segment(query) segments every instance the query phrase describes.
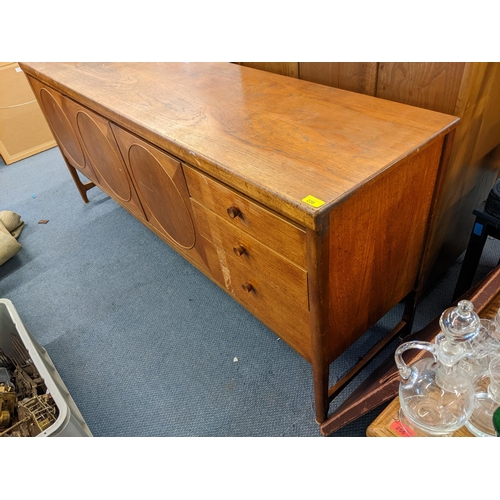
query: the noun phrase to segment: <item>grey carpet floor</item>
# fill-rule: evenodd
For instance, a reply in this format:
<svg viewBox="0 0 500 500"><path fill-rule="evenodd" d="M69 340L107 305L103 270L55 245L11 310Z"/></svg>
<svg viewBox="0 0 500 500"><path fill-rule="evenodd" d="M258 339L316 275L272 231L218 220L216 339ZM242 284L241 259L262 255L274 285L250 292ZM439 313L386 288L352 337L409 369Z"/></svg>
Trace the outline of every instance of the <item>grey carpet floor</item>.
<svg viewBox="0 0 500 500"><path fill-rule="evenodd" d="M321 436L314 418L311 366L269 330L98 188L89 191L90 204L82 203L57 147L8 166L0 160L0 210L12 210L20 215L26 224L19 238L23 249L0 268L0 296L11 300L29 330L46 349L92 432L96 436ZM398 305L332 365L331 380L336 381L396 323L402 311ZM461 262L460 258L444 278L419 304L414 330L420 329L449 306ZM379 408L338 431L333 437L363 437L368 425L383 408ZM496 265L500 251L497 240L488 240L476 277L476 282ZM395 350L392 343L350 385L332 404L332 410L381 362ZM37 224L40 219L49 219L48 224Z"/></svg>

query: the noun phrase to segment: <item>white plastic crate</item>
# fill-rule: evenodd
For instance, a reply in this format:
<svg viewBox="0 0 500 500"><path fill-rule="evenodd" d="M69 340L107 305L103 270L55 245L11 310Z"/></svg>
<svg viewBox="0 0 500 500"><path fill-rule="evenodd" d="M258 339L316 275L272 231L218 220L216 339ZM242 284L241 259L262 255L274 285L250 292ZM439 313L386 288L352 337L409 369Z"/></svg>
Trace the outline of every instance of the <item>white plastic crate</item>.
<svg viewBox="0 0 500 500"><path fill-rule="evenodd" d="M0 349L9 357L15 355L15 344L20 340L28 352L30 358L44 381L48 391L52 397L58 410L58 415L56 421L35 437L91 437L92 434L46 351L27 330L11 301L7 299L0 299Z"/></svg>

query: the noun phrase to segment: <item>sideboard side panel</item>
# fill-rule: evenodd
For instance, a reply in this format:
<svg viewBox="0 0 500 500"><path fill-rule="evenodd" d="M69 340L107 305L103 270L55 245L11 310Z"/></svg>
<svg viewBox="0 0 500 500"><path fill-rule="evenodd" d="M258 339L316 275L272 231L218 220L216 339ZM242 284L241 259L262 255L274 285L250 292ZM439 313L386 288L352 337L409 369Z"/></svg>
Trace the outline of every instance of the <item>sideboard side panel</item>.
<svg viewBox="0 0 500 500"><path fill-rule="evenodd" d="M331 329L327 343L327 350L331 362L409 293L415 288L422 255L423 247L436 177L444 138L440 138L418 154L399 163L371 182L361 187L348 199L333 210L330 217L330 262L329 266L330 312L329 316Z"/></svg>

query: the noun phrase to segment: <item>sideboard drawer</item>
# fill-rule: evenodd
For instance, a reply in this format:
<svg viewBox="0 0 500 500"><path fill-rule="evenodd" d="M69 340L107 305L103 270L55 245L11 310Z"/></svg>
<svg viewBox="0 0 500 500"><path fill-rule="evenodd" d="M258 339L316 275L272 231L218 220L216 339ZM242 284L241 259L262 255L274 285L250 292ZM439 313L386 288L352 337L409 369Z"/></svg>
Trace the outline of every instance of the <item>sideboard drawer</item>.
<svg viewBox="0 0 500 500"><path fill-rule="evenodd" d="M305 268L307 267L306 258L306 235L305 230L220 183L190 167L184 164L183 165L190 196L234 226L238 227L288 259Z"/></svg>
<svg viewBox="0 0 500 500"><path fill-rule="evenodd" d="M278 293L269 280L267 276L256 271L236 264L231 255L226 253L217 241L212 243L202 235L203 245L212 277L216 281L231 295L237 299L240 303L306 359L311 362L311 345L309 321L309 310L298 306L294 297L285 293Z"/></svg>
<svg viewBox="0 0 500 500"><path fill-rule="evenodd" d="M270 249L248 234L227 222L217 215L204 207L195 200L192 200L192 206L198 229L202 236L222 249L226 254L225 258L230 264L231 268L244 268L254 275L258 276L276 293L292 299L296 305L308 311L307 271Z"/></svg>
<svg viewBox="0 0 500 500"><path fill-rule="evenodd" d="M295 302L296 306L308 310L309 304L307 293L307 272L292 262L284 258L244 232L228 223L220 217L204 207L192 199L192 205L199 232L205 238L224 250L227 261L231 262L231 267L245 268L254 274L264 277L269 286L273 288L276 294L292 298Z"/></svg>

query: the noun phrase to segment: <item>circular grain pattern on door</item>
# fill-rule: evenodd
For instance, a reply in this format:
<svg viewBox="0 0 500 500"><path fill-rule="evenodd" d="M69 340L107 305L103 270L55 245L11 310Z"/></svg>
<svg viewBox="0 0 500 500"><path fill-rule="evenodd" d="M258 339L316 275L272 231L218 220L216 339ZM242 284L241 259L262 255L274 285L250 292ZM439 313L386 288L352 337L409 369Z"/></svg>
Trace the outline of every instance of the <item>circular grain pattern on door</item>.
<svg viewBox="0 0 500 500"><path fill-rule="evenodd" d="M74 130L64 112L49 91L45 89L41 89L40 96L48 120L59 142L65 150L66 155L82 170L85 169L85 161L82 149Z"/></svg>
<svg viewBox="0 0 500 500"><path fill-rule="evenodd" d="M129 160L132 172L141 200L147 207L163 231L181 246L187 249L192 248L195 243L195 232L193 222L188 209L181 195L174 182L161 164L150 152L140 145L134 144L129 148ZM164 161L175 162L166 156Z"/></svg>
<svg viewBox="0 0 500 500"><path fill-rule="evenodd" d="M80 111L77 115L77 122L79 131L86 149L97 172L108 187L121 199L126 202L131 200L131 187L124 166L115 149L101 130L97 124L87 113Z"/></svg>

